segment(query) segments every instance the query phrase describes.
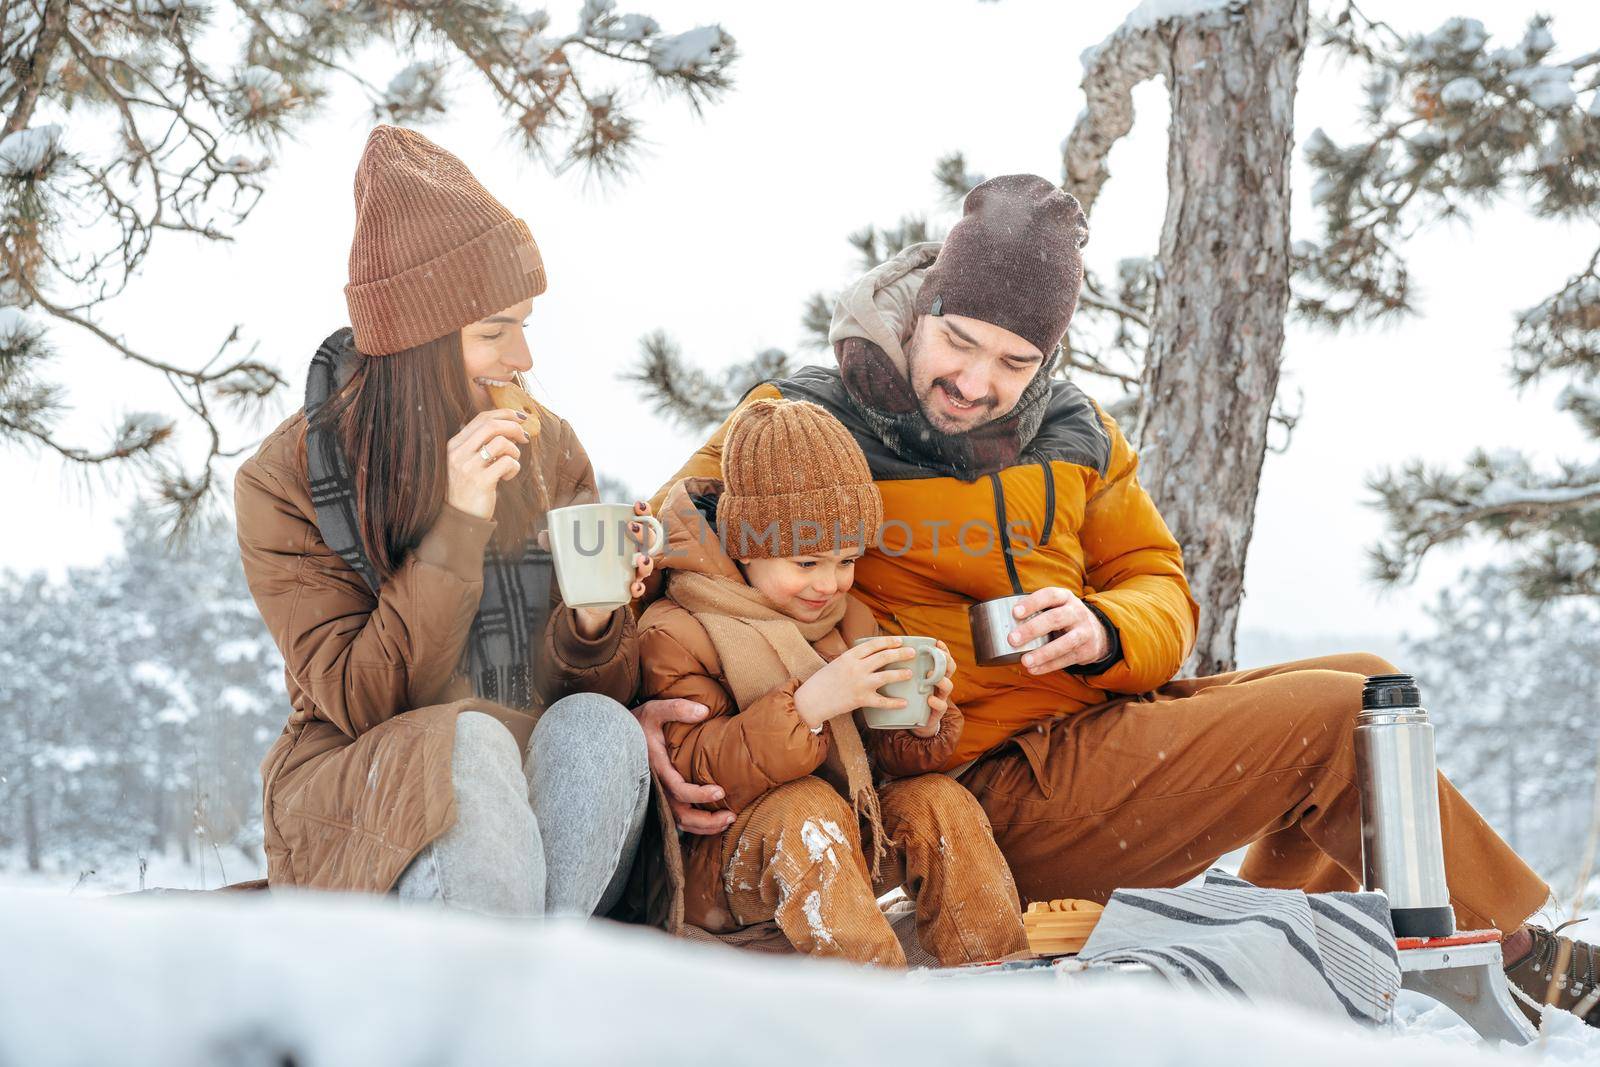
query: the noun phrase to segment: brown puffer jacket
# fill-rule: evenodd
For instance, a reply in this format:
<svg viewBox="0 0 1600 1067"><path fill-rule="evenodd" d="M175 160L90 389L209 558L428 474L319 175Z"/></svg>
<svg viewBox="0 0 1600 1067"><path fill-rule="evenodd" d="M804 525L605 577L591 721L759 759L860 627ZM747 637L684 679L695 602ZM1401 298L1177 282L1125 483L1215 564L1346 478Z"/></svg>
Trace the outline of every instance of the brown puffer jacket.
<svg viewBox="0 0 1600 1067"><path fill-rule="evenodd" d="M801 682L793 678L741 712L725 682L722 665L708 632L693 614L672 600L669 581L666 593L643 613L640 636L643 698L683 698L701 703L710 710L706 719L696 724L670 723L664 731L674 767L690 782L722 786L726 799L713 807L738 812L772 788L825 771L829 732L813 734L794 709L794 695ZM661 566L743 581L742 573L724 550L701 507L712 509L723 485L716 479L685 479L668 492L661 517L667 531L668 550ZM877 778L904 777L936 771L946 765L958 742L964 720L953 704L944 716L938 734L925 740L906 730L859 729ZM685 892L692 898L722 895L723 837L691 836L684 847ZM838 627L812 645L826 662L847 651L853 641L882 633L868 608L852 598ZM719 908L697 908L691 899L690 914L708 914Z"/></svg>
<svg viewBox="0 0 1600 1067"><path fill-rule="evenodd" d="M638 688L638 648L632 611L619 611L598 639L582 638L553 587L550 623L534 662L540 702L527 714L473 697L469 681L456 670L482 593L484 551L496 525L448 507L377 595L321 538L308 485L303 412L281 424L241 468L234 484L238 534L246 577L260 613L286 661L286 685L293 712L262 764L264 842L271 884L386 893L415 855L452 825L456 816L450 773L456 715L472 709L499 717L525 749L541 708L570 693L593 691L628 704ZM676 849L665 859L659 848L671 825L658 788L648 847L623 906L628 916L676 927L681 905ZM567 422L545 411L538 438L539 460L553 507L597 499L595 480L587 455Z"/></svg>

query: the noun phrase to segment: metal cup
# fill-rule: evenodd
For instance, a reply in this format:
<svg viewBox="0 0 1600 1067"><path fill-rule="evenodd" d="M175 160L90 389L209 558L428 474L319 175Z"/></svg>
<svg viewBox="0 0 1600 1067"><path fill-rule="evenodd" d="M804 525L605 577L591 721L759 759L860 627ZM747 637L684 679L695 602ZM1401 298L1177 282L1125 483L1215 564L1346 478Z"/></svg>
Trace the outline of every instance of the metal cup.
<svg viewBox="0 0 1600 1067"><path fill-rule="evenodd" d="M1018 663L1026 652L1043 647L1050 640L1050 635L1042 635L1021 646L1012 646L1007 638L1020 621L1013 616L1013 609L1024 598L1021 594L975 603L968 608L969 625L972 636L976 662L982 667Z"/></svg>

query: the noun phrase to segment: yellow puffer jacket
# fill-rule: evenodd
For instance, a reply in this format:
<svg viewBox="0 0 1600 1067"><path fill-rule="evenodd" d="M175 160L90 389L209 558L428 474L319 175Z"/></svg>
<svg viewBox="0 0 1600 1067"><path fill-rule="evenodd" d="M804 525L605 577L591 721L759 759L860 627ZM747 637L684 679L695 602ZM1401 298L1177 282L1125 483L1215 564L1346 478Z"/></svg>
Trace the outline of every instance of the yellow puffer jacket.
<svg viewBox="0 0 1600 1067"><path fill-rule="evenodd" d="M806 367L789 379L761 384L740 403L778 396L819 402L849 428L865 452L883 499L885 520L882 542L858 563L853 594L870 608L886 632L934 636L947 642L959 664L954 697L966 716L965 729L949 766L959 766L1017 736L1034 767L1043 756L1043 735L1028 727L1110 699L1108 694L1148 692L1172 679L1193 646L1199 614L1184 575L1181 550L1136 475L1138 458L1113 419L1069 382L1055 382L1042 426L1012 466L970 483L921 468L890 452L854 409L834 368ZM976 667L966 613L970 603L1058 585L1080 596L1115 628L1121 657L1091 674L1062 672L1032 677L1018 665ZM887 280L877 271L841 300L832 336L870 336L886 345L902 334L894 318L909 314L916 287L903 274ZM721 450L731 416L670 480L720 476Z"/></svg>

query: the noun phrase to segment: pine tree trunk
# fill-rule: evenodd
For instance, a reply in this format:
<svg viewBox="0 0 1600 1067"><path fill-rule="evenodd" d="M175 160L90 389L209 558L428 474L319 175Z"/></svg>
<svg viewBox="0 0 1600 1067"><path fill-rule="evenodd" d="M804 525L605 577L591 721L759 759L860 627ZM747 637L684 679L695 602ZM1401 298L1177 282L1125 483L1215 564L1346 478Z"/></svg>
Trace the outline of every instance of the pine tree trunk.
<svg viewBox="0 0 1600 1067"><path fill-rule="evenodd" d="M1231 670L1235 661L1235 633L1271 410L1278 385L1289 285L1290 169L1296 84L1306 44L1307 0L1257 0L1224 13L1171 21L1161 27L1172 116L1169 132L1168 203L1161 240L1151 342L1135 436L1141 456L1141 479L1184 549L1187 575L1202 610L1198 640L1184 672L1200 676Z"/></svg>

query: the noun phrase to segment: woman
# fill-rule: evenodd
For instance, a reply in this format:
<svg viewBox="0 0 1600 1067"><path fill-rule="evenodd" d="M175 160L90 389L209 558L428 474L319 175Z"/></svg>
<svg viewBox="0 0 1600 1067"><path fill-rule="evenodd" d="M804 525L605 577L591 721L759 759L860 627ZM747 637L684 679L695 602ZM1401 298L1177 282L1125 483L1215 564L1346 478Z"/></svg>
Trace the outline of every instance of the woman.
<svg viewBox="0 0 1600 1067"><path fill-rule="evenodd" d="M639 678L633 614L562 606L538 541L546 509L597 499L595 479L585 452L564 419L494 408L484 384L512 380L532 366L521 327L546 280L529 228L491 197L459 160L412 131L380 125L370 136L355 179L357 219L346 292L352 327L329 338L311 360L305 409L274 431L237 475L236 510L244 568L256 602L283 655L293 713L263 763L265 844L271 884L383 892L494 914L605 913L617 906L644 829L651 793L643 734L626 708ZM638 580L652 570L648 557L634 556Z"/></svg>

